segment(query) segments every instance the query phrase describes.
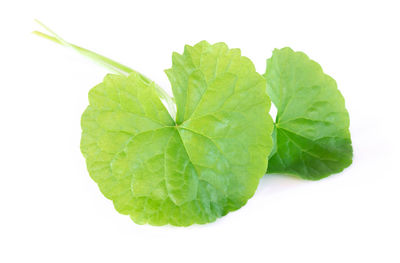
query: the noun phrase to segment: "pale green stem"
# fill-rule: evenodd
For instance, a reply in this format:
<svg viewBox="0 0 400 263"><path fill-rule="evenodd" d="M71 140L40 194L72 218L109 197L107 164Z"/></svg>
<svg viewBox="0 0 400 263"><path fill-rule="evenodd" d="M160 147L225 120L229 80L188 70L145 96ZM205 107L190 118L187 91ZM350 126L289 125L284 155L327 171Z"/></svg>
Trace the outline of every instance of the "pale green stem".
<svg viewBox="0 0 400 263"><path fill-rule="evenodd" d="M158 85L142 74L132 69L113 60L89 50L70 43L66 41L59 36L53 31L38 20L34 20L38 23L50 33L54 36L43 33L39 31L34 31L33 33L39 36L54 42L61 45L71 48L76 51L82 55L91 59L114 73L122 75L128 75L134 72L139 75L142 79L148 83L153 83L155 86L157 94L166 102L169 112L174 119L176 114L174 99L165 92L165 90L158 86Z"/></svg>

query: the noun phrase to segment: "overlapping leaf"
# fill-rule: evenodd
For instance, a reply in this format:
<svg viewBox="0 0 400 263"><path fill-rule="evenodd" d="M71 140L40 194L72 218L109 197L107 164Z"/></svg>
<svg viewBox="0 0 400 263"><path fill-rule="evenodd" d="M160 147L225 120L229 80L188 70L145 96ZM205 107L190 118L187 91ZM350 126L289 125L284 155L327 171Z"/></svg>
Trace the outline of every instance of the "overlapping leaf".
<svg viewBox="0 0 400 263"><path fill-rule="evenodd" d="M273 52L273 56L267 61L267 69L265 75L267 82L267 92L278 110L273 137L274 137L274 149L270 157L268 173L282 173L295 174L307 179L316 180L341 171L352 163L352 148L349 127L349 116L342 96L338 89L335 80L323 73L319 64L311 60L303 52L295 52L289 48L284 48Z"/></svg>
<svg viewBox="0 0 400 263"><path fill-rule="evenodd" d="M211 45L203 41L192 47L186 46L183 55L173 53L173 67L166 72L171 82L177 106L176 121L168 114L155 90L155 84L144 81L138 73L132 73L127 77L115 75L108 75L103 82L91 90L89 96L90 104L82 116L82 131L81 149L86 159L90 175L98 184L103 194L114 202L115 208L121 213L129 215L136 223L158 225L170 224L181 226L211 222L224 215L243 206L254 193L259 181L267 167L267 158L272 146L272 121L268 114L270 102L265 92L265 79L256 72L250 60L240 55L239 49L230 49L223 43Z"/></svg>

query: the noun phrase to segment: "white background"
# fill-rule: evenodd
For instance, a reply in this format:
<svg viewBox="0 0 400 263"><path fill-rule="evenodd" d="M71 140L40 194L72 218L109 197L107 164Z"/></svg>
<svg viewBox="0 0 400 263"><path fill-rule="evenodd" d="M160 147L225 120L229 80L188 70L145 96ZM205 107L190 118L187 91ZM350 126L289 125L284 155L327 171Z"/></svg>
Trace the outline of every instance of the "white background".
<svg viewBox="0 0 400 263"><path fill-rule="evenodd" d="M55 1L9 1L0 2L0 155L0 262L275 262L324 262L400 262L400 229L399 108L400 68L399 41L400 10L395 1L216 1ZM185 228L140 226L115 211L111 202L102 195L87 173L84 160L79 150L80 132L80 115L88 104L87 95L90 88L101 81L107 71L67 49L29 34L40 27L32 21L39 18L67 40L110 57L147 75L167 89L171 87L163 70L170 67L172 51L182 52L184 44L193 44L204 39L212 43L224 40L230 47L240 47L243 55L252 59L260 73L265 72L265 61L274 49L286 46L303 51L321 64L325 72L336 78L350 114L354 154L353 165L341 173L317 182L305 181L280 175L268 175L263 178L255 195L244 207L210 224Z"/></svg>

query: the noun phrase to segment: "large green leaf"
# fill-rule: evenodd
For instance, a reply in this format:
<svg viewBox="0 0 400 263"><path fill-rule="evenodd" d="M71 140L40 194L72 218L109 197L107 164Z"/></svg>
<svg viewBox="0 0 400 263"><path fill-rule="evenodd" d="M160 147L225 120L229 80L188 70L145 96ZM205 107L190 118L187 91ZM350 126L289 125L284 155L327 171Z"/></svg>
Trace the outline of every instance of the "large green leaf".
<svg viewBox="0 0 400 263"><path fill-rule="evenodd" d="M82 131L81 149L86 159L90 175L97 182L102 193L114 202L116 210L131 217L136 223L158 225L170 224L180 226L211 222L224 215L243 206L254 193L260 179L266 170L268 155L272 147L272 137L273 123L269 115L270 101L265 92L265 79L256 72L251 61L241 55L239 49L230 49L223 43L211 45L206 42L201 42L194 46L186 46L183 55L174 53L172 69L167 70L177 105L177 114L176 121L168 114L156 92L156 85L142 78L140 74L133 72L128 77L116 75L107 75L102 83L92 89L89 94L90 104L82 116Z"/></svg>
<svg viewBox="0 0 400 263"><path fill-rule="evenodd" d="M349 116L345 107L345 103L334 79L323 73L319 64L311 60L303 52L295 52L289 48L284 48L279 50L274 50L273 55L267 62L267 69L265 75L267 82L267 92L278 110L273 134L274 140L274 149L269 159L268 173L280 173L295 174L307 179L316 180L341 171L352 163L352 148L349 127Z"/></svg>

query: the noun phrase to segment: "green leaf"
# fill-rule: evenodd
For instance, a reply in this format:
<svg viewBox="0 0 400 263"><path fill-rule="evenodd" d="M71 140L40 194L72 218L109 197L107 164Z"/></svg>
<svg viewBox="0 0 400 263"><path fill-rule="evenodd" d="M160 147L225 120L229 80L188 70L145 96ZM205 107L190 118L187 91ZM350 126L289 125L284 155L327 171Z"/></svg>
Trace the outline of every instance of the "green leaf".
<svg viewBox="0 0 400 263"><path fill-rule="evenodd" d="M264 76L267 81L267 92L278 110L274 130L274 150L271 154L267 173L282 173L298 175L306 179L316 180L341 171L352 163L352 148L349 127L349 116L345 107L345 103L334 79L323 73L322 69L319 64L311 60L303 52L295 52L289 48L285 48L278 50L274 50L272 57L267 60L267 69Z"/></svg>
<svg viewBox="0 0 400 263"><path fill-rule="evenodd" d="M192 47L186 46L183 55L173 53L173 67L166 71L171 82L177 105L177 122L172 118L161 102L154 83L144 81L136 71L127 76L107 75L102 83L92 89L89 94L90 104L82 116L82 131L81 150L86 159L89 173L105 196L112 200L117 211L130 216L138 224L187 226L195 223L200 224L211 222L224 215L243 206L254 193L258 184L266 169L268 156L272 147L272 120L269 115L270 102L265 92L265 79L257 73L251 61L241 55L239 49L230 49L223 43L211 45L204 41Z"/></svg>

